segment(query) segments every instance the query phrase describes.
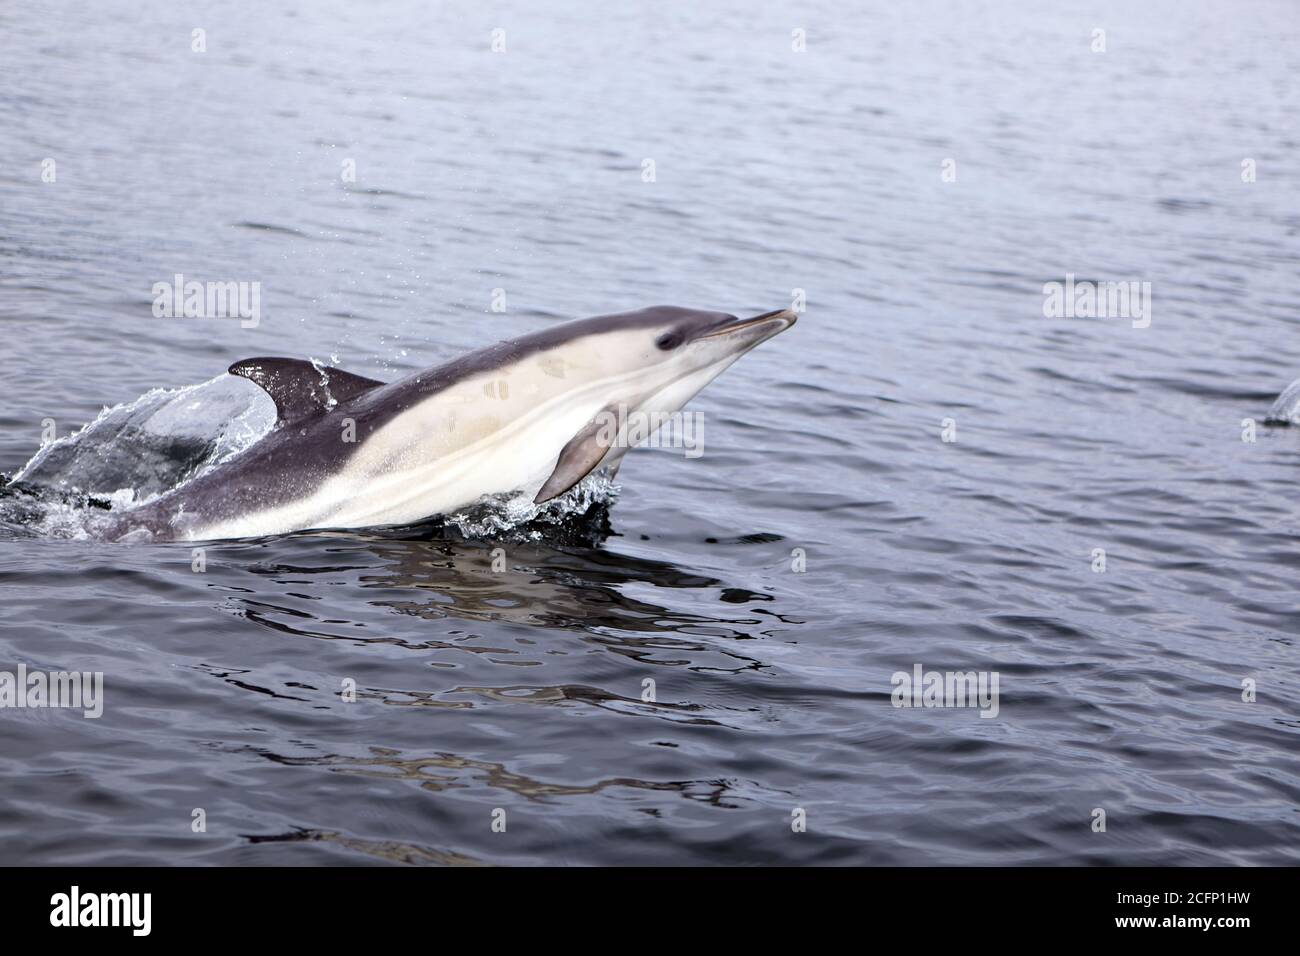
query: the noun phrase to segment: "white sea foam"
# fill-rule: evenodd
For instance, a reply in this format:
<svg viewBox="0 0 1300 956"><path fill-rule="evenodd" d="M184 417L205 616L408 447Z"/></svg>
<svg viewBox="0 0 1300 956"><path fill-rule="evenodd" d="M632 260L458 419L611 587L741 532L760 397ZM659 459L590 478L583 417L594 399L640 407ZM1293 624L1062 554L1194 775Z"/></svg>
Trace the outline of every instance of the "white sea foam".
<svg viewBox="0 0 1300 956"><path fill-rule="evenodd" d="M568 492L540 505L534 504L530 495L495 496L483 499L472 508L444 516L445 523L467 538L491 538L527 527L527 536L533 539L543 538L545 525L560 525L569 518L584 514L594 506L611 502L617 497L620 487L614 479L602 471L586 477Z"/></svg>

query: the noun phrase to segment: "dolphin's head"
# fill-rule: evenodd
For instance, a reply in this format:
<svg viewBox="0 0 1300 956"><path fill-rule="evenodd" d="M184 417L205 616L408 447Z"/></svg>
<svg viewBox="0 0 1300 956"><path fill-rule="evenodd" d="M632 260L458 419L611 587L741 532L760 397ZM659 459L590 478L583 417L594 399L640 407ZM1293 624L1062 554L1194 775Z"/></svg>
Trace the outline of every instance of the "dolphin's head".
<svg viewBox="0 0 1300 956"><path fill-rule="evenodd" d="M646 328L654 334L654 346L661 354L660 361L705 368L723 360L728 364L752 348L793 325L797 317L792 310L780 310L742 319L730 314L673 307L660 307L646 310Z"/></svg>
<svg viewBox="0 0 1300 956"><path fill-rule="evenodd" d="M791 327L798 317L792 310L779 310L741 319L731 314L676 308L649 310L658 313L658 321L650 324L654 352L647 358L647 370L662 382L662 386L640 403L643 410L669 412L678 410L729 366L754 347Z"/></svg>
<svg viewBox="0 0 1300 956"><path fill-rule="evenodd" d="M612 393L610 399L644 411L674 412L682 407L707 384L749 350L793 325L797 317L792 310L780 310L742 319L727 313L668 306L661 306L573 323L564 328L566 338L587 356L588 373L604 380Z"/></svg>

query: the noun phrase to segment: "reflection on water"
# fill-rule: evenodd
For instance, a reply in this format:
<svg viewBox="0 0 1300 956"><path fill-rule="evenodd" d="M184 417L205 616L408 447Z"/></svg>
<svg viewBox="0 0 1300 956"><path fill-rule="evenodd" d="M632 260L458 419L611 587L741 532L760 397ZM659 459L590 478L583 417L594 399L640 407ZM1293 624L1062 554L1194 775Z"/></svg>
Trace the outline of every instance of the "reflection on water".
<svg viewBox="0 0 1300 956"><path fill-rule="evenodd" d="M461 854L403 842L368 840L351 837L336 831L321 831L300 828L287 833L271 835L248 834L246 838L250 844L297 843L324 843L347 851L345 859L355 864L357 854L373 857L386 862L414 865L467 866L483 866L483 862Z"/></svg>
<svg viewBox="0 0 1300 956"><path fill-rule="evenodd" d="M318 639L387 644L418 651L438 650L429 665L450 668L458 654L487 654L494 663L523 667L538 665L549 651L544 641L484 642L474 633L456 632L455 639L413 641L371 633L372 611L353 621L333 616L324 621L313 612L313 598L292 588L346 573L364 589L369 609L384 609L429 620L493 622L575 632L585 644L648 664L681 664L694 669L763 670L764 664L733 643L754 640L750 630L767 622L740 614L720 616L674 610L633 596L628 591L716 589L728 605L771 600L770 595L725 586L723 582L657 560L612 554L598 547L611 533L609 508L599 504L567 525L556 541L532 541L525 530L513 540L474 541L455 537L416 537L430 529L410 529L397 535L355 535L353 546L325 548L332 561L313 566L257 563L246 570L274 582L251 589L258 595L237 600L248 620L279 632ZM627 700L592 688L536 688L537 700ZM266 592L281 588L285 602L270 602ZM472 692L506 694L509 688L477 688ZM426 695L411 695L424 705L434 704Z"/></svg>
<svg viewBox="0 0 1300 956"><path fill-rule="evenodd" d="M227 609L276 637L330 642L345 661L330 678L271 680L277 660L296 653L275 639L259 650L260 666L232 668L208 661L193 668L237 692L325 713L347 725L392 709L445 719L488 721L487 736L520 734L540 745L538 720L565 711L580 724L600 714L651 735L644 744L667 753L693 747L690 733L741 732L763 712L745 701L684 699L664 671L683 670L718 680L744 673L772 676L758 649L766 620L748 610L750 602L770 603L773 598L664 561L619 552L609 509L601 505L568 525L557 540L535 540L527 527L510 539L471 540L438 526L380 534L302 535L289 539L210 546L207 556L223 573L208 586L224 593ZM574 761L540 757L493 759L474 730L430 726L431 736L409 727L377 744L369 731L343 752L290 737L273 746L250 741L213 744L231 760L253 755L273 765L480 802L485 798L529 820L528 803L548 807L607 798L654 819L665 816L659 794L723 811L790 799L790 793L743 775L687 775L673 758L649 761L637 775L601 772L601 760L576 775ZM337 831L294 825L285 831L248 834L250 843L326 843L357 854L416 864L470 865L492 861L434 843L359 839ZM673 605L673 595L708 596L715 613ZM491 729L505 713L518 730ZM347 602L325 598L340 587L353 595ZM631 668L649 679L610 678ZM424 623L419 628L392 625L409 618ZM439 744L450 739L465 745L453 751ZM575 682L562 676L581 673L590 682Z"/></svg>

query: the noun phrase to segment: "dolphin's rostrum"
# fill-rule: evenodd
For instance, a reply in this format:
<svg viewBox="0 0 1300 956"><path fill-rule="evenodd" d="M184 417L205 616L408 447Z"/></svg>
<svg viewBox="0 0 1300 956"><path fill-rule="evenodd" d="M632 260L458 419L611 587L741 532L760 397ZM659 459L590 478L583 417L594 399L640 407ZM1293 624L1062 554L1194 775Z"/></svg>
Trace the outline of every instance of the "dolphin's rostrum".
<svg viewBox="0 0 1300 956"><path fill-rule="evenodd" d="M387 384L314 363L284 358L254 358L235 363L229 371L259 384L276 403L276 427L243 453L151 502L111 518L109 537L202 540L270 535L310 529L345 529L408 524L463 508L488 495L523 491L540 503L563 493L597 468L615 469L628 448L609 443L608 430L593 427L605 410L619 408L658 419L675 412L745 352L795 323L796 315L787 309L742 320L725 313L664 306L571 322L500 343Z"/></svg>

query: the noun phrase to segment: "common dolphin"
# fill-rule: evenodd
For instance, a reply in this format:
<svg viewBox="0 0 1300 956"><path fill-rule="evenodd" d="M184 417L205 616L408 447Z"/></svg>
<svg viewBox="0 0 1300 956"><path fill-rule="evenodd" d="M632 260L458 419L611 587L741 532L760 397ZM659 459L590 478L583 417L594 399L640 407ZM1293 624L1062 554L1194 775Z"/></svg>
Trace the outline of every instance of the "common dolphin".
<svg viewBox="0 0 1300 956"><path fill-rule="evenodd" d="M276 426L253 445L210 471L145 504L112 517L102 533L113 539L140 533L156 540L211 540L283 534L308 529L346 529L409 524L464 508L489 495L524 492L540 504L567 491L599 467L615 470L628 447L612 441L601 415L638 413L654 423L675 412L744 353L794 324L797 314L785 309L742 320L727 313L662 306L575 321L511 339L387 384L312 362L285 358L254 358L234 363L228 370L261 386L276 403Z"/></svg>

